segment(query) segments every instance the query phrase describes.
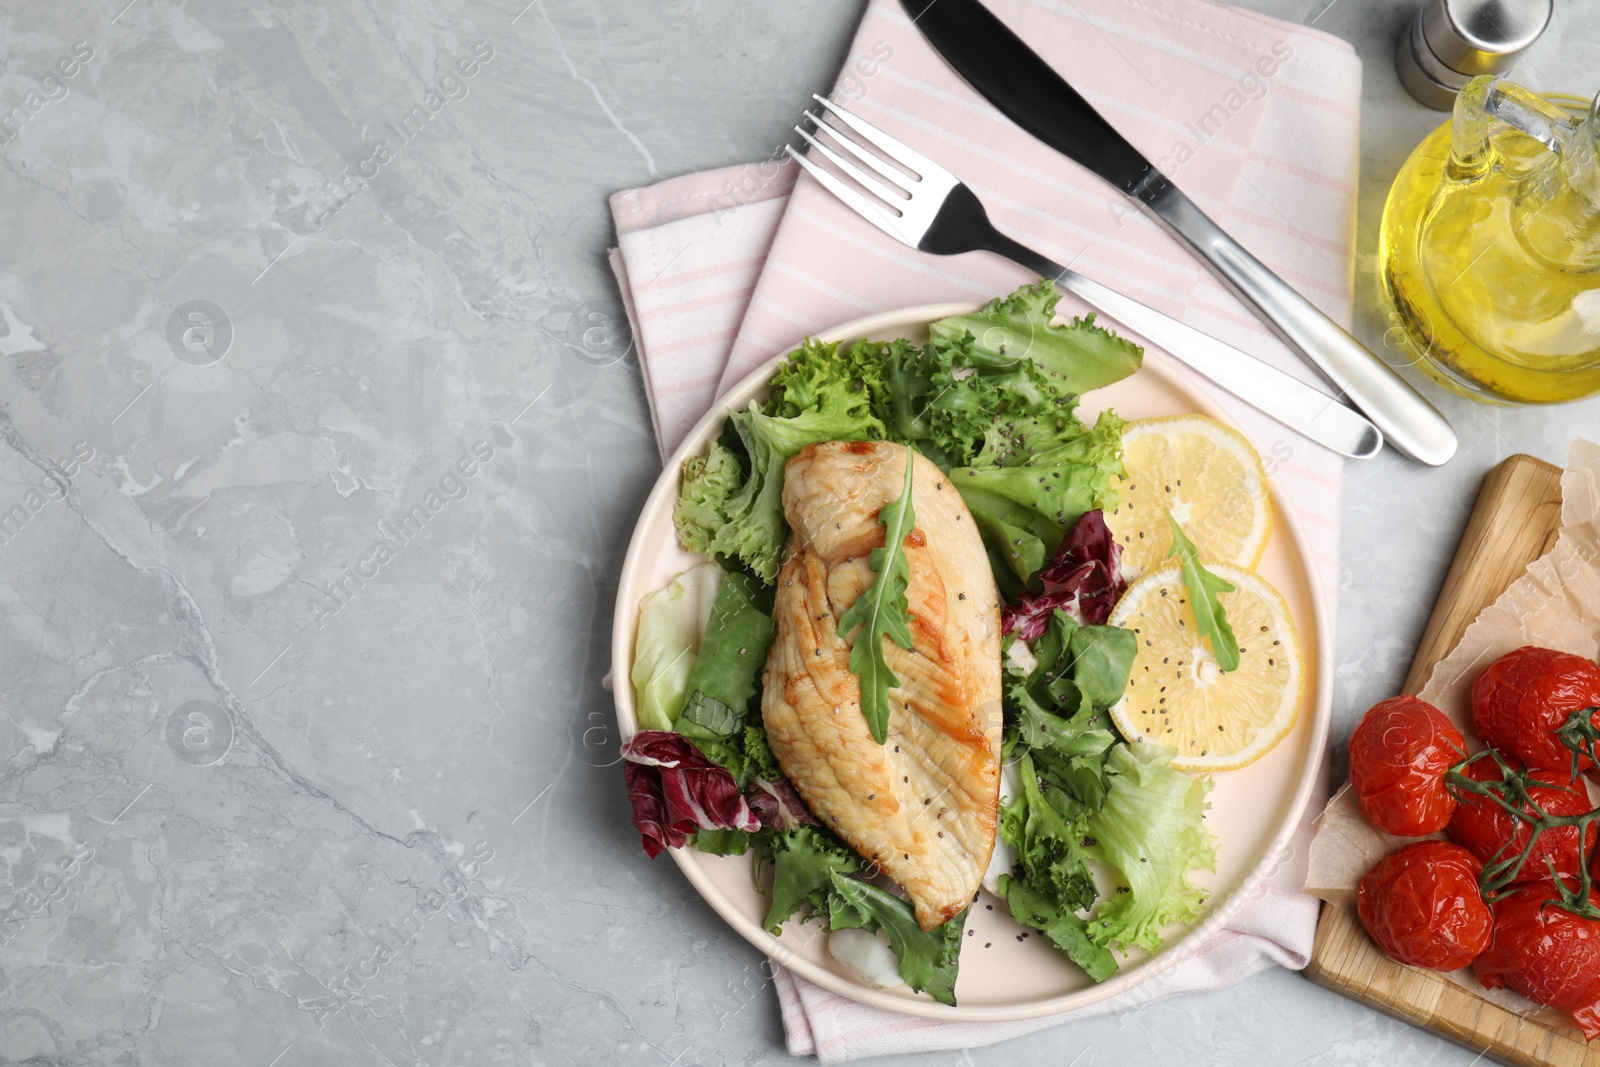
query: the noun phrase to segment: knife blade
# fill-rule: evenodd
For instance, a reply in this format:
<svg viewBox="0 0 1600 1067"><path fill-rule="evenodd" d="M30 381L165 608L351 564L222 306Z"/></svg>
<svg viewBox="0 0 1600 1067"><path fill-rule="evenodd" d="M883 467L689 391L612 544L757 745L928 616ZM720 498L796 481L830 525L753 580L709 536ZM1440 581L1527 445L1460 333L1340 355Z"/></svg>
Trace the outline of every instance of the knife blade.
<svg viewBox="0 0 1600 1067"><path fill-rule="evenodd" d="M1295 352L1314 366L1375 423L1389 442L1411 458L1436 467L1454 456L1458 441L1447 420L1402 377L1233 240L1094 109L1090 103L979 0L900 0L915 25L957 73L1016 125L1118 188L1202 262Z"/></svg>

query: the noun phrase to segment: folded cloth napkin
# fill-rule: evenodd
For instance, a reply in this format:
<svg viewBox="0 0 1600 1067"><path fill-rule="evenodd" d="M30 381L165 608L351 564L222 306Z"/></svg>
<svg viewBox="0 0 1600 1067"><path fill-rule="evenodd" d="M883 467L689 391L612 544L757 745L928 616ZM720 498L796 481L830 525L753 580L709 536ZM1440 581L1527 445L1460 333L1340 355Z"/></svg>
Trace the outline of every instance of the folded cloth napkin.
<svg viewBox="0 0 1600 1067"><path fill-rule="evenodd" d="M1226 229L1337 320L1349 321L1358 151L1359 61L1347 44L1319 32L1204 0L988 0L997 14L1065 74L1092 104ZM1026 272L991 255L938 258L906 249L858 218L797 168L775 161L690 175L612 196L619 246L610 256L633 327L659 445L666 457L720 393L759 364L794 347L806 335L858 316L914 304L991 298L1029 279ZM1197 263L1100 180L1018 130L964 84L928 46L895 0L871 0L832 97L957 173L984 201L997 224L1047 255L1326 389L1320 381ZM1317 902L1301 894L1313 809L1270 877L1226 929L1172 968L1121 996L1075 1012L1020 1022L971 1024L929 1021L891 1014L834 995L773 964L790 1050L828 1061L981 1045L1182 992L1221 988L1273 964L1300 969L1311 951ZM1215 394L1260 449L1308 528L1330 601L1336 591L1341 460L1224 394ZM1088 310L1068 297L1061 304L1065 315ZM1311 650L1331 669L1331 648Z"/></svg>

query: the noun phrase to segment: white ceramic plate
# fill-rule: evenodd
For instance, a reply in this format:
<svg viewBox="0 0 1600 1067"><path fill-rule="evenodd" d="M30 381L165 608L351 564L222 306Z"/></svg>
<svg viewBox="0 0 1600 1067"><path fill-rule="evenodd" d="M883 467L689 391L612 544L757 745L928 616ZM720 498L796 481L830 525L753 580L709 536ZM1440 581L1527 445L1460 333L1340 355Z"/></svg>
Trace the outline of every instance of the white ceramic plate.
<svg viewBox="0 0 1600 1067"><path fill-rule="evenodd" d="M1284 594L1301 635L1307 675L1306 697L1295 729L1270 754L1244 769L1216 774L1206 822L1218 840L1218 871L1197 873L1195 880L1210 891L1205 911L1197 925L1167 930L1165 949L1152 956L1135 950L1111 979L1096 985L1038 932L1019 941L1024 929L1011 921L1004 904L984 892L969 914L953 1008L901 988L881 991L864 985L828 955L821 924L789 922L778 939L761 929L767 901L753 880L750 857L715 857L687 848L668 852L698 891L740 935L805 978L845 997L897 1012L950 1021L989 1021L1028 1018L1075 1009L1123 992L1179 962L1224 927L1281 858L1314 787L1331 720L1332 678L1325 659L1332 633L1310 546L1279 485L1272 483L1275 529L1259 571ZM678 547L672 522L682 462L718 437L726 413L763 397L780 356L739 382L694 428L669 461L645 504L623 565L613 627L613 680L621 735L628 738L638 729L630 674L641 598L700 560ZM1196 412L1229 422L1223 411L1172 370L1163 355L1152 352L1138 374L1083 397L1080 410L1087 422L1107 406L1129 419ZM818 335L822 341L925 339L930 321L975 310L970 304L921 306L862 318Z"/></svg>

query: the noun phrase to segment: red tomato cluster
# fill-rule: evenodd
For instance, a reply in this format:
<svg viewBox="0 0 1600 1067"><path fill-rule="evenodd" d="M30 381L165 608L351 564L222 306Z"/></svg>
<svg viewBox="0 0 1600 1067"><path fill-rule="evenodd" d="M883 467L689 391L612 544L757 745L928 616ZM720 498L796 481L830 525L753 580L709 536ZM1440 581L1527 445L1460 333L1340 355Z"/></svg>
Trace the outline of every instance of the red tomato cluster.
<svg viewBox="0 0 1600 1067"><path fill-rule="evenodd" d="M1585 816L1593 810L1579 770L1600 776L1594 757L1600 730L1600 666L1577 655L1526 646L1499 658L1478 677L1472 689L1473 724L1489 751L1469 758L1464 736L1438 709L1411 696L1394 697L1371 708L1350 739L1351 784L1363 814L1376 828L1395 836L1420 837L1444 831L1449 839L1408 843L1369 871L1359 886L1358 911L1365 927L1385 953L1403 963L1448 972L1471 964L1486 988L1506 986L1539 1003L1570 1013L1590 1040L1600 1037L1600 919L1583 916L1585 865L1600 883L1600 860L1594 820L1579 825L1550 825L1542 820ZM1600 915L1600 891L1588 890L1589 914Z"/></svg>

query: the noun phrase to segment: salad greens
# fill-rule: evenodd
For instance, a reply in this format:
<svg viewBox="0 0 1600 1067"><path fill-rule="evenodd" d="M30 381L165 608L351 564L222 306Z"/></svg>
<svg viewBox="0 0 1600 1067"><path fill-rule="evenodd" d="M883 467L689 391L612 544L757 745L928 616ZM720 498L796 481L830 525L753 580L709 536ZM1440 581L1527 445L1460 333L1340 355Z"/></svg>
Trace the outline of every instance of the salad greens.
<svg viewBox="0 0 1600 1067"><path fill-rule="evenodd" d="M776 371L768 399L732 414L707 455L686 460L674 521L682 546L716 561L682 576L643 603L633 677L643 727L674 733L635 736L624 748L636 817L652 855L687 835L703 852L766 857L773 873L765 929L775 934L796 914L820 919L828 930L861 929L887 939L906 984L952 1005L965 914L922 932L906 899L871 883L878 871L813 816L777 764L756 707L767 650L774 636L772 592L787 531L781 499L785 463L809 444L833 440L886 440L909 448L902 495L880 511L886 542L869 560L877 578L838 621L841 636L859 627L849 666L861 680L862 708L875 739L886 741L892 676L883 653L885 637L910 647L905 538L913 526L911 448L947 473L983 534L997 582L1010 603L1003 653L1004 756L1018 782L1001 806L999 834L1018 859L997 881L1015 920L1040 931L1098 982L1117 972L1116 950L1159 948L1164 925L1194 919L1203 901L1188 872L1214 865L1213 842L1202 821L1209 782L1173 770L1165 748L1123 743L1106 714L1127 686L1137 646L1134 632L1101 624L1121 589L1116 550L1100 511L1117 503L1110 479L1121 473L1121 419L1108 411L1086 426L1075 413L1081 393L1123 378L1139 367L1143 350L1086 319L1051 326L1059 293L1042 281L968 314L932 323L928 344L862 341L846 346L807 341ZM1217 589L1174 522L1174 540L1197 606ZM1107 896L1097 886L1097 868L1119 874L1123 885Z"/></svg>
<svg viewBox="0 0 1600 1067"><path fill-rule="evenodd" d="M1192 777L1169 766L1174 751L1148 742L1114 746L1106 764L1111 782L1103 808L1089 816L1087 829L1097 843L1090 847L1091 855L1121 872L1130 892L1107 896L1093 916L1089 928L1091 938L1099 945L1137 946L1153 953L1162 946L1161 929L1172 923L1194 921L1204 900L1204 892L1189 881L1188 872L1194 868L1215 869L1214 839L1201 822L1207 805L1204 799L1212 784L1208 777Z"/></svg>
<svg viewBox="0 0 1600 1067"><path fill-rule="evenodd" d="M861 880L847 877L834 870L830 875L832 892L829 899L828 926L830 930L847 929L884 930L896 957L901 977L914 991L928 993L941 1002L953 1005L958 956L967 910L930 931L922 931L906 902L889 892Z"/></svg>
<svg viewBox="0 0 1600 1067"><path fill-rule="evenodd" d="M1196 918L1204 897L1187 879L1190 869L1214 867L1213 842L1202 821L1209 782L1170 768L1171 751L1156 745L1119 743L1105 710L1121 698L1131 671L1137 639L1131 631L1109 626L1081 626L1059 609L1030 650L1036 664L1028 671L1007 666L1004 704L1006 758L1016 764L1021 789L1001 811L1000 835L1019 852L1018 864L1001 886L1016 920L1042 931L1098 982L1117 969L1111 947L1158 950L1163 926ZM1103 898L1096 912L1084 919L1099 895L1089 863L1092 859L1117 871L1126 890Z"/></svg>
<svg viewBox="0 0 1600 1067"><path fill-rule="evenodd" d="M1093 316L1059 326L1048 325L1060 293L1045 281L967 315L932 323L930 343L860 341L848 346L806 341L776 373L767 402L729 415L728 429L707 455L686 461L674 520L682 546L753 574L767 585L775 580L786 527L781 505L782 467L805 446L825 440L886 440L913 446L952 477L994 553L999 555L1019 586L1033 576L1084 512L1116 503L1108 480L1119 473L1122 420L1107 411L1090 428L1076 417L1079 394L1134 372L1141 362L1142 348L1093 324Z"/></svg>
<svg viewBox="0 0 1600 1067"><path fill-rule="evenodd" d="M931 332L935 342L961 342L963 335L970 335L973 354L999 368L1030 359L1071 392L1079 394L1116 382L1138 370L1142 362L1143 348L1095 326L1094 313L1061 327L1051 325L1059 295L1053 284L1043 281L1024 287L1005 298L996 298L971 315L949 317L932 324Z"/></svg>
<svg viewBox="0 0 1600 1067"><path fill-rule="evenodd" d="M860 594L839 619L838 632L841 637L860 626L848 663L860 682L860 706L874 740L880 745L886 742L890 711L888 690L901 684L888 667L883 648L884 638L892 639L904 650L912 647L908 603L909 567L903 543L914 527L915 517L912 502L913 456L908 446L901 495L881 509L878 521L885 529L885 545L873 550L868 561L876 576L871 586Z"/></svg>
<svg viewBox="0 0 1600 1067"><path fill-rule="evenodd" d="M1174 538L1169 557L1177 556L1181 562L1183 581L1190 594L1189 598L1199 633L1209 640L1220 669L1225 672L1238 669L1241 655L1237 641L1220 601L1219 594L1236 590L1232 584L1201 565L1197 547L1184 533L1169 509L1165 514Z"/></svg>
<svg viewBox="0 0 1600 1067"><path fill-rule="evenodd" d="M699 650L710 619L713 601L725 576L721 568L708 561L676 577L667 586L646 596L641 603L639 634L631 675L638 706L640 728L671 730L688 694L690 679L697 665Z"/></svg>
<svg viewBox="0 0 1600 1067"><path fill-rule="evenodd" d="M781 924L808 904L818 913L828 914L834 872L849 875L858 873L863 867L857 854L833 835L819 828L805 827L779 837L769 843L774 867L774 877L768 913L763 925L773 935L781 934Z"/></svg>
<svg viewBox="0 0 1600 1067"><path fill-rule="evenodd" d="M1029 926L1042 932L1095 982L1104 981L1118 971L1118 964L1112 952L1089 939L1086 922L1069 907L1061 905L1046 894L1030 889L1027 884L1010 875L1000 877L1001 894L1006 899L1012 918L1020 924Z"/></svg>
<svg viewBox="0 0 1600 1067"><path fill-rule="evenodd" d="M745 411L730 413L722 440L713 444L707 456L686 460L682 474L682 489L674 521L685 549L728 560L748 569L766 585L773 584L786 527L780 504L784 464L807 445L830 440L882 437L882 426L870 413L867 394L849 378L826 380L793 377L793 386L775 390L765 409L753 401ZM795 356L800 359L809 351L830 348L810 341ZM781 398L784 391L791 393L787 403Z"/></svg>
<svg viewBox="0 0 1600 1067"><path fill-rule="evenodd" d="M697 829L691 840L700 851L718 855L743 855L752 848L764 848L773 860L775 874L766 928L778 934L784 921L805 908L824 918L829 929L856 928L885 931L907 984L951 1004L962 923L954 920L924 934L905 900L859 881L872 873L855 852L804 812L805 822L789 817L761 818L761 830L724 826ZM688 694L667 709L677 734L729 775L729 789L742 790L756 810L763 796L793 791L779 769L753 705L775 626L770 616L771 595L746 574L729 574L717 590L685 690ZM675 617L653 612L642 615L638 647L658 650L653 654L675 662L687 654L690 635ZM676 579L662 593L694 580L692 572ZM912 525L908 495L901 540ZM897 523L889 518L891 537Z"/></svg>
<svg viewBox="0 0 1600 1067"><path fill-rule="evenodd" d="M771 933L780 935L783 922L809 906L811 913L823 919L828 930L851 929L884 930L897 959L901 978L915 991L929 993L939 1001L953 1005L958 956L966 912L929 931L922 931L908 902L865 881L872 872L851 848L819 826L799 828L786 833L762 835L773 859L774 875L769 911L763 926Z"/></svg>
<svg viewBox="0 0 1600 1067"><path fill-rule="evenodd" d="M776 776L776 763L765 744L764 732L751 739L749 713L759 688L759 677L777 627L771 617L771 599L745 574L733 574L724 581L713 604L698 660L686 686L688 695L676 719L676 728L710 758L731 771L742 787L754 776Z"/></svg>
<svg viewBox="0 0 1600 1067"><path fill-rule="evenodd" d="M1084 514L1061 544L1056 555L1035 577L1043 592L1016 596L1002 608L1002 634L1015 634L1025 640L1033 640L1043 635L1056 609L1063 609L1079 623L1104 624L1127 587L1120 569L1121 547L1109 530L1102 511L1095 509Z"/></svg>

